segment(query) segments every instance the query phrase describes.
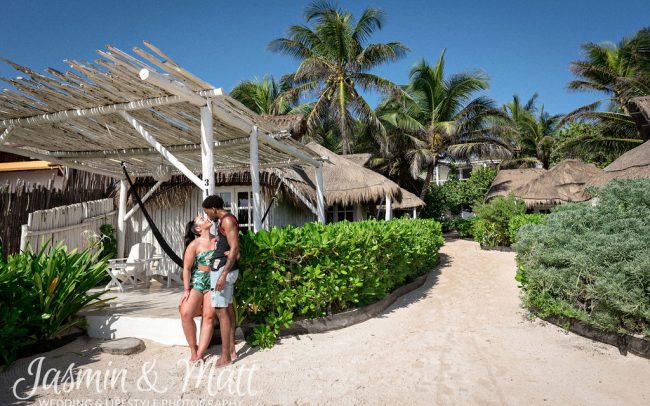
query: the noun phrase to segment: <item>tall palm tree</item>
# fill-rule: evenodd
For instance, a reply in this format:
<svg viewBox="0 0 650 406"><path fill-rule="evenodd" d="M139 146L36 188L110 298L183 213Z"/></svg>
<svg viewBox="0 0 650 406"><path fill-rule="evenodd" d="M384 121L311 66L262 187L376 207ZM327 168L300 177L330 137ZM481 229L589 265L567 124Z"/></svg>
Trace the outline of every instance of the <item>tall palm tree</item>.
<svg viewBox="0 0 650 406"><path fill-rule="evenodd" d="M315 100L307 117L307 127L312 131L325 121L330 120L336 124L341 137L342 151L345 155L351 151L350 135L353 130L355 117L381 132L383 128L375 113L358 91L374 90L383 93L400 90L393 83L369 72L374 68L402 57L409 50L406 46L398 42L367 44L370 36L383 27L384 13L377 8L366 8L358 19L348 12L341 10L333 2L315 2L306 8L304 18L312 26L302 25L291 26L287 37L274 40L268 45L271 50L289 55L298 59L300 63L296 71L282 78L293 86L282 94L288 100L296 102L302 97L315 96Z"/></svg>
<svg viewBox="0 0 650 406"><path fill-rule="evenodd" d="M562 115L551 115L544 111L544 106L538 111L536 104L538 96L536 92L526 103L522 103L518 95L513 95L512 101L504 105L503 109L508 116L512 129L510 136L512 158L506 159L500 164L500 168L512 168L533 167L540 163L544 169L549 169L552 155L557 139L558 126Z"/></svg>
<svg viewBox="0 0 650 406"><path fill-rule="evenodd" d="M650 26L639 31L632 37L624 38L617 44L606 42L598 44L588 43L582 46L586 59L573 62L570 66L571 71L578 77L567 85L571 90L597 92L601 93L606 97L578 109L566 115L561 124L575 120L592 121L598 123L602 131L566 141L561 147L563 150L588 152L601 151L616 151L622 153L647 140L650 133L642 131L641 126L630 117L628 108L631 97L650 95Z"/></svg>
<svg viewBox="0 0 650 406"><path fill-rule="evenodd" d="M476 156L507 157L511 155L507 145L499 136L500 129L498 125L489 121L490 117L505 117L504 112L496 108L493 101L483 96L472 98L477 92L488 89L488 79L483 73L457 73L446 78L444 74L445 54L443 50L436 64L432 67L424 59L410 70L410 82L404 89L407 96L403 100L391 98L386 101L377 109L381 119L391 130L392 145L400 145L404 152L402 163L397 160L397 165L403 165L404 160L408 163L412 177L418 176L424 169L426 173L420 196L423 199L429 187L435 166L439 158L448 155L462 159L469 159ZM391 156L390 147L385 147L384 152Z"/></svg>
<svg viewBox="0 0 650 406"><path fill-rule="evenodd" d="M292 107L288 100L281 97L282 93L288 89L286 83L281 84L276 81L272 75L267 75L261 80L257 79L242 81L235 86L230 93L231 96L243 104L251 110L259 114L271 114L276 115L287 114Z"/></svg>

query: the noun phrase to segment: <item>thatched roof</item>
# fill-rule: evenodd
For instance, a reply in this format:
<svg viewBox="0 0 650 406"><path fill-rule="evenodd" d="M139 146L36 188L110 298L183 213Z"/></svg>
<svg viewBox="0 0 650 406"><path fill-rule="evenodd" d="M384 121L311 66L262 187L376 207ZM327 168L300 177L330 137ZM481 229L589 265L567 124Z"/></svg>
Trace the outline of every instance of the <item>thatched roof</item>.
<svg viewBox="0 0 650 406"><path fill-rule="evenodd" d="M628 103L626 105L630 114L634 121L642 137L647 140L650 139L650 96L646 96L644 97L640 97L634 98Z"/></svg>
<svg viewBox="0 0 650 406"><path fill-rule="evenodd" d="M371 153L360 153L356 154L353 154L343 155L343 157L361 166L365 166L368 162L371 159L372 155Z"/></svg>
<svg viewBox="0 0 650 406"><path fill-rule="evenodd" d="M622 155L604 169L606 179L622 178L650 178L650 141L646 141L646 142Z"/></svg>
<svg viewBox="0 0 650 406"><path fill-rule="evenodd" d="M486 202L497 196L504 196L521 186L525 185L542 174L546 172L546 170L541 168L529 168L525 169L519 169L499 170L486 195L485 200Z"/></svg>
<svg viewBox="0 0 650 406"><path fill-rule="evenodd" d="M270 123L282 131L286 131L290 133L292 138L299 140L307 131L307 126L305 118L303 114L272 115L268 114L262 114L261 116L265 121Z"/></svg>
<svg viewBox="0 0 650 406"><path fill-rule="evenodd" d="M425 206L426 203L416 195L412 193L407 190L402 188L401 190L402 194L402 202L396 202L392 204L393 209L410 209Z"/></svg>
<svg viewBox="0 0 650 406"><path fill-rule="evenodd" d="M537 206L552 206L567 202L576 202L588 200L592 197L584 190L589 186L602 183L602 171L592 164L587 164L579 160L572 159L568 159L561 162L549 170L520 186L512 191L515 196L524 200L526 204L529 208Z"/></svg>
<svg viewBox="0 0 650 406"><path fill-rule="evenodd" d="M355 163L337 154L318 144L312 142L306 146L319 155L328 158L330 162L325 162L323 167L324 193L327 205L341 204L346 205L369 202L375 202L383 200L387 194L397 201L401 201L402 197L401 187L382 175ZM293 173L287 170L283 170L288 176L295 179L297 177L299 181L296 186L315 200L315 174L313 168L298 167Z"/></svg>

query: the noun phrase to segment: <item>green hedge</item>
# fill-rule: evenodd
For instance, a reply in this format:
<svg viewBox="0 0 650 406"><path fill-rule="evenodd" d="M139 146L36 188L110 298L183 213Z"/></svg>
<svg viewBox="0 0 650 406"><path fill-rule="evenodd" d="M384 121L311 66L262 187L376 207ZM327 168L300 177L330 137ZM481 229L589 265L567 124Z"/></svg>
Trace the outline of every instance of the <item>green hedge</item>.
<svg viewBox="0 0 650 406"><path fill-rule="evenodd" d="M594 191L597 201L562 205L546 216L542 224L521 228L516 245L518 268L517 280L522 284L524 303L540 316L555 315L576 318L602 329L622 333L650 335L650 180L612 181L600 190Z"/></svg>
<svg viewBox="0 0 650 406"><path fill-rule="evenodd" d="M509 225L510 221L513 217L525 214L526 210L525 203L511 194L506 197L498 196L488 203L479 204L473 207L478 219L474 221L472 231L475 240L483 246L507 246L511 245L511 241L509 233Z"/></svg>
<svg viewBox="0 0 650 406"><path fill-rule="evenodd" d="M519 231L524 225L529 224L541 224L543 220L545 215L538 213L533 214L526 214L516 215L511 218L508 223L508 233L509 239L511 243L515 243L517 240L517 235Z"/></svg>
<svg viewBox="0 0 650 406"><path fill-rule="evenodd" d="M400 219L389 221L344 222L325 225L309 224L302 227L275 228L255 234L249 233L241 238L242 255L240 263L241 275L236 285L236 308L239 320L258 325L248 339L251 344L269 348L275 343L281 327L289 327L297 318L315 318L356 306L363 306L381 299L394 289L431 270L438 261L438 250L443 243L440 224L434 220L418 219Z"/></svg>
<svg viewBox="0 0 650 406"><path fill-rule="evenodd" d="M80 252L68 252L64 246L58 245L47 252L47 246L38 252L26 251L0 260L0 318L3 322L0 326L0 354L3 365L8 365L19 355L23 349L40 341L57 338L72 327L81 326L84 320L74 316L77 312L87 307L104 292L88 295L87 291L97 285L105 276L106 260L100 259L98 254L93 255L91 249ZM105 302L100 300L97 305Z"/></svg>

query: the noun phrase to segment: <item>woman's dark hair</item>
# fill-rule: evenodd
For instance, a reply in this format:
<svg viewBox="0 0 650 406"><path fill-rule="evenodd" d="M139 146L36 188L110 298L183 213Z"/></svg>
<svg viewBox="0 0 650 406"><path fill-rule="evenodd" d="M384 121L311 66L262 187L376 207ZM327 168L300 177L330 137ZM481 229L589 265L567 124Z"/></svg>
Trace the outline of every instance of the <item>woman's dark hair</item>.
<svg viewBox="0 0 650 406"><path fill-rule="evenodd" d="M223 209L224 207L224 202L223 198L217 195L210 195L204 199L202 203L202 207L205 208L210 209L208 208Z"/></svg>
<svg viewBox="0 0 650 406"><path fill-rule="evenodd" d="M199 233L197 233L195 220L191 220L186 224L184 237L185 247L183 253L183 258L187 248L192 241L198 237Z"/></svg>

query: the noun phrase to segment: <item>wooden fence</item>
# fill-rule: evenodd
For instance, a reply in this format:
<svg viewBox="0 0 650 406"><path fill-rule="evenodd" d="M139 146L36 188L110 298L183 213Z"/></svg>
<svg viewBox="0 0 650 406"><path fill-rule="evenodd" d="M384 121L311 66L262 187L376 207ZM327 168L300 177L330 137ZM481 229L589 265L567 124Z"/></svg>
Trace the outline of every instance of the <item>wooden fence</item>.
<svg viewBox="0 0 650 406"><path fill-rule="evenodd" d="M21 239L21 226L27 224L29 213L41 210L45 210L60 206L106 198L113 188L113 179L74 170L69 170L62 189L57 189L44 185L32 185L19 180L13 193L8 186L0 186L0 239L3 244L3 250L5 255L19 252Z"/></svg>
<svg viewBox="0 0 650 406"><path fill-rule="evenodd" d="M117 221L117 213L114 209L114 203L112 199L104 199L80 203L44 210L40 210L29 214L27 224L23 225L21 232L20 249L24 250L29 244L35 252L45 244L51 243L55 245L63 241L69 250L86 248L100 236L100 225L105 224L111 224L115 229Z"/></svg>

